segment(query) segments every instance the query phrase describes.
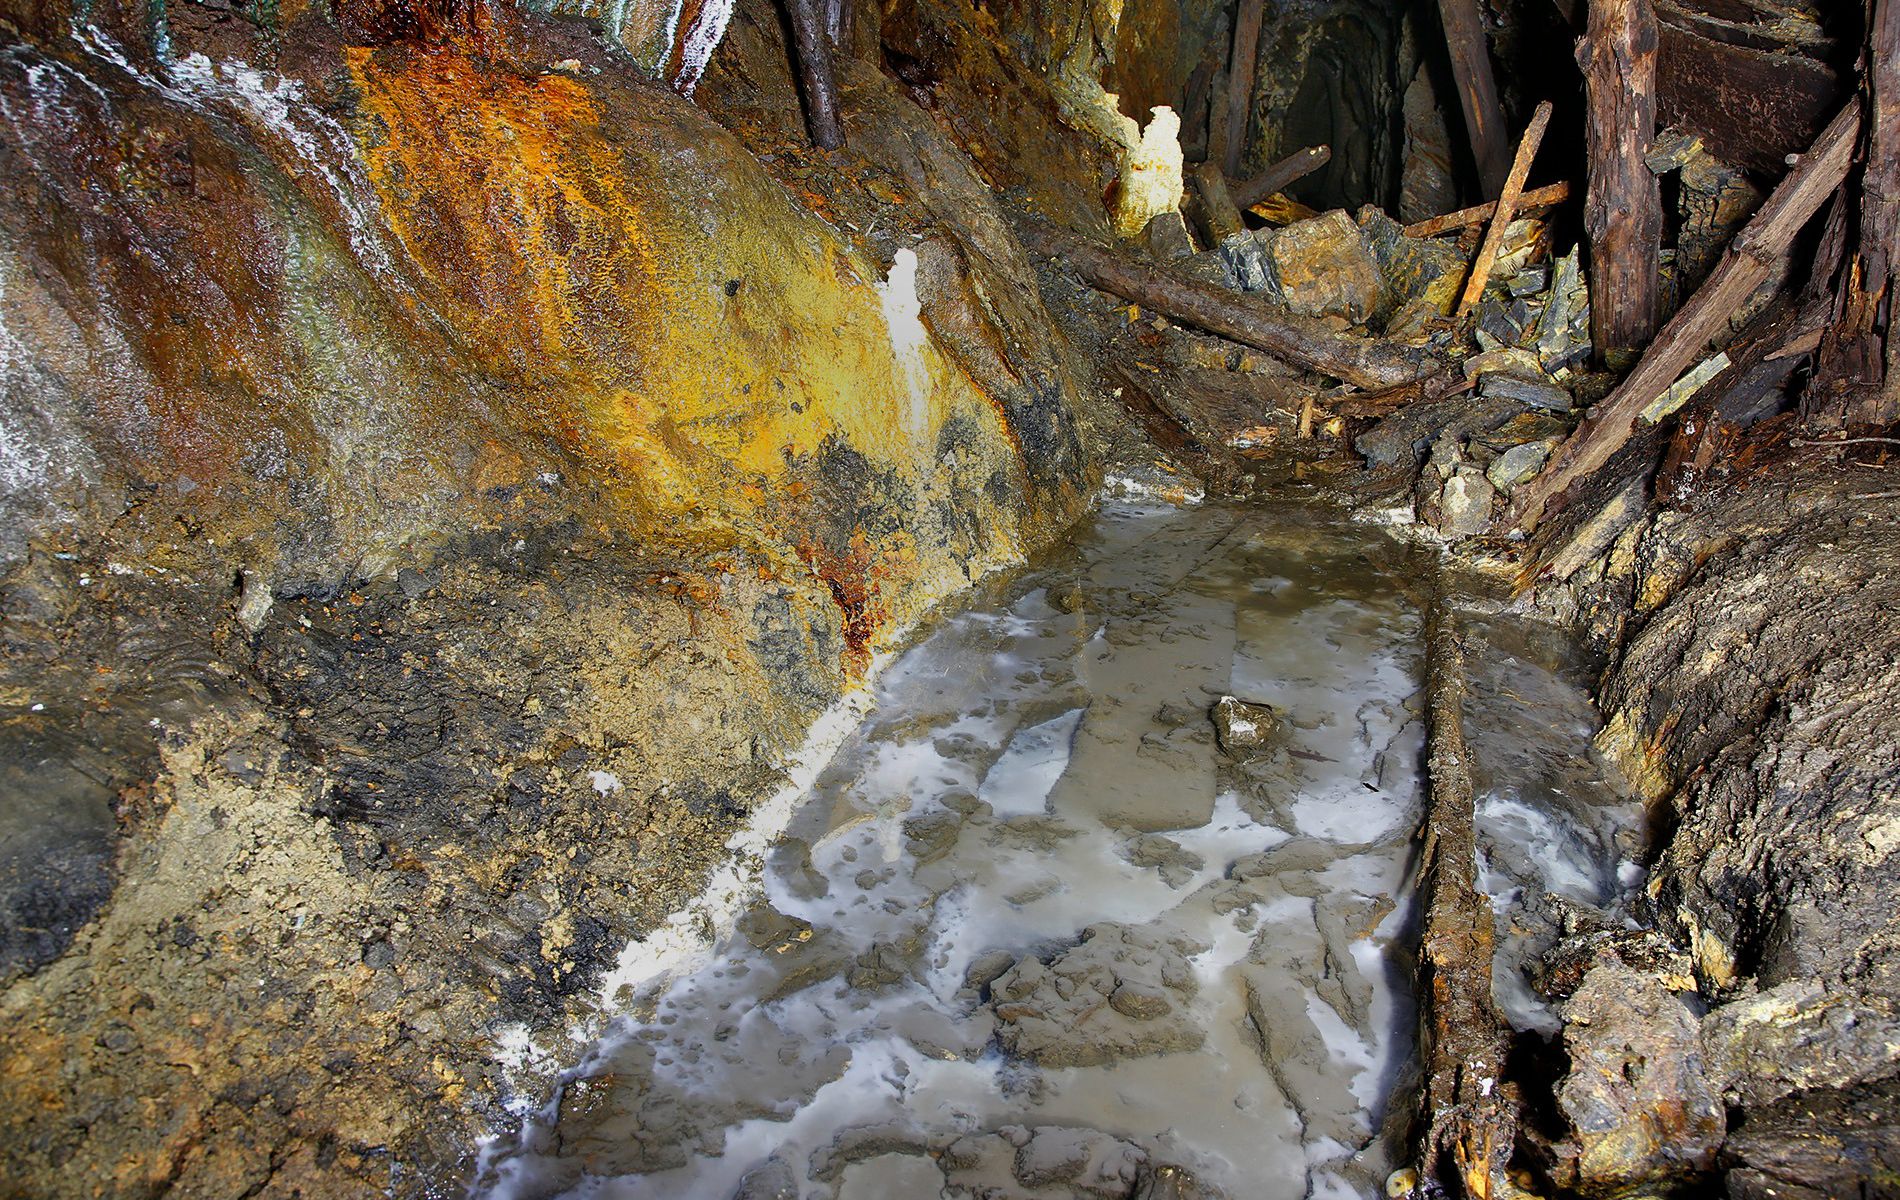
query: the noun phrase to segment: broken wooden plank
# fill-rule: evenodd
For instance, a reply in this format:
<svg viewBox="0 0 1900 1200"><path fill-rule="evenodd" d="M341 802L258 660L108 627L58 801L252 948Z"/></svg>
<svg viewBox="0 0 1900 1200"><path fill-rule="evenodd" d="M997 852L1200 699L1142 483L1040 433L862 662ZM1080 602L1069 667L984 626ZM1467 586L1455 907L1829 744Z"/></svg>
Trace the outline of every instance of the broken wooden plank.
<svg viewBox="0 0 1900 1200"><path fill-rule="evenodd" d="M1550 121L1553 106L1546 100L1539 104L1520 142L1499 197L1484 240L1474 261L1458 305L1457 314L1461 318L1476 304L1483 292L1504 242L1505 233L1513 218L1532 162Z"/></svg>
<svg viewBox="0 0 1900 1200"><path fill-rule="evenodd" d="M1560 446L1542 472L1518 489L1510 522L1522 532L1532 531L1557 495L1607 462L1634 432L1640 413L1681 375L1763 282L1805 224L1846 177L1861 117L1857 100L1844 108L1731 244L1707 281L1665 326L1631 373Z"/></svg>
<svg viewBox="0 0 1900 1200"><path fill-rule="evenodd" d="M838 114L836 88L831 59L831 46L823 0L784 0L793 31L800 82L806 108L807 127L813 145L824 150L837 149L844 141Z"/></svg>
<svg viewBox="0 0 1900 1200"><path fill-rule="evenodd" d="M1476 0L1439 0L1439 10L1473 153L1486 194L1500 194L1509 168L1509 147L1504 116L1498 98L1487 39Z"/></svg>
<svg viewBox="0 0 1900 1200"><path fill-rule="evenodd" d="M1232 188L1231 193L1237 206L1244 209L1249 208L1280 192L1325 165L1331 158L1330 146L1320 145L1303 149L1278 161L1253 178Z"/></svg>
<svg viewBox="0 0 1900 1200"><path fill-rule="evenodd" d="M1258 51L1264 15L1264 0L1240 0L1235 19L1235 25L1228 70L1225 139L1222 156L1223 169L1230 177L1238 174L1249 130Z"/></svg>
<svg viewBox="0 0 1900 1200"><path fill-rule="evenodd" d="M1264 302L1185 278L1170 271L1134 261L1051 226L1026 222L1018 231L1029 249L1061 263L1095 286L1188 325L1261 350L1306 369L1316 371L1370 390L1391 387L1429 375L1439 366L1421 350L1340 332L1321 321L1271 309Z"/></svg>
<svg viewBox="0 0 1900 1200"><path fill-rule="evenodd" d="M1658 293L1662 223L1660 181L1645 160L1655 134L1657 21L1649 0L1590 0L1588 33L1577 45L1577 59L1585 77L1588 108L1586 126L1589 169L1585 205L1585 228L1589 235L1592 341L1599 355L1610 361L1625 361L1649 342L1659 320Z"/></svg>
<svg viewBox="0 0 1900 1200"><path fill-rule="evenodd" d="M1429 793L1419 871L1426 908L1418 980L1420 1052L1425 1075L1421 1098L1422 1122L1416 1159L1420 1176L1414 1195L1513 1196L1506 1172L1516 1133L1516 1099L1503 1078L1508 1037L1494 1005L1492 976L1496 934L1491 902L1476 885L1477 848L1470 754L1463 735L1462 712L1466 683L1463 643L1441 581L1428 604L1426 637Z"/></svg>
<svg viewBox="0 0 1900 1200"><path fill-rule="evenodd" d="M1427 219L1402 228L1404 236L1414 238L1427 238L1477 225L1489 220L1497 210L1496 200ZM1521 193L1517 206L1519 212L1550 208L1568 199L1571 192L1570 183L1561 181Z"/></svg>

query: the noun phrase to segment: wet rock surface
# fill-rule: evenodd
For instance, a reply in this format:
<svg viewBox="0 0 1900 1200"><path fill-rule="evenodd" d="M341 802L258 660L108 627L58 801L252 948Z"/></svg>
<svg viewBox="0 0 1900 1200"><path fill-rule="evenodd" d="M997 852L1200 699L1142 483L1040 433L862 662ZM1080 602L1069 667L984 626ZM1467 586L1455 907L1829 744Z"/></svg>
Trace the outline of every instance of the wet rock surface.
<svg viewBox="0 0 1900 1200"><path fill-rule="evenodd" d="M1608 1191L1695 1178L1708 1169L1726 1131L1726 1112L1704 1066L1698 1019L1682 1000L1651 976L1616 964L1595 967L1563 1008L1564 1040L1570 1068L1557 1097L1576 1139L1578 1186L1590 1191Z"/></svg>

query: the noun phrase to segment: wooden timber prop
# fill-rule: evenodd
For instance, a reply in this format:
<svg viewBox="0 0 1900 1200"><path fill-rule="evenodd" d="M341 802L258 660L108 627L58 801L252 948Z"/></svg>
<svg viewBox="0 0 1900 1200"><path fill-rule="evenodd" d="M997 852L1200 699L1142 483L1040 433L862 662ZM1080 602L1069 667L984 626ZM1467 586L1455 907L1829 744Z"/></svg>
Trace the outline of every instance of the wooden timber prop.
<svg viewBox="0 0 1900 1200"><path fill-rule="evenodd" d="M792 28L796 50L795 58L806 109L807 127L813 146L826 150L838 149L843 143L843 134L838 113L837 92L832 63L825 0L784 0Z"/></svg>
<svg viewBox="0 0 1900 1200"><path fill-rule="evenodd" d="M1498 97L1489 49L1477 0L1440 0L1439 9L1473 154L1485 193L1500 193L1509 168L1510 154L1504 116Z"/></svg>
<svg viewBox="0 0 1900 1200"><path fill-rule="evenodd" d="M1515 1194L1505 1175L1516 1134L1516 1096L1503 1079L1508 1039L1491 994L1496 921L1489 898L1477 889L1474 798L1470 757L1463 735L1462 707L1466 689L1463 642L1441 584L1434 589L1427 611L1428 801L1419 873L1426 908L1419 971L1419 1038L1424 1075L1417 1155L1419 1178L1414 1195L1462 1194L1480 1200L1502 1200Z"/></svg>
<svg viewBox="0 0 1900 1200"><path fill-rule="evenodd" d="M1727 328L1730 319L1769 276L1803 226L1846 178L1861 123L1859 100L1845 106L1729 246L1708 279L1666 325L1644 353L1631 373L1558 448L1542 472L1519 489L1508 522L1519 531L1530 533L1565 490L1607 463L1635 432L1643 412L1703 354L1704 348Z"/></svg>
<svg viewBox="0 0 1900 1200"><path fill-rule="evenodd" d="M1892 329L1896 294L1900 289L1900 174L1900 0L1874 0L1867 14L1869 37L1863 64L1866 129L1855 216L1859 239L1841 265L1832 323L1821 341L1814 383L1804 404L1804 415L1817 427L1841 429L1859 426L1884 426L1900 421L1900 339Z"/></svg>
<svg viewBox="0 0 1900 1200"><path fill-rule="evenodd" d="M1220 337L1251 346L1293 364L1371 390L1396 387L1434 374L1440 365L1422 351L1382 340L1342 333L1319 320L1277 311L1263 302L1189 279L1169 270L1131 260L1104 247L1046 225L1026 222L1019 231L1026 247L1073 270L1093 286Z"/></svg>
<svg viewBox="0 0 1900 1200"><path fill-rule="evenodd" d="M1658 289L1663 221L1660 180L1644 161L1656 130L1658 22L1649 0L1590 0L1588 34L1578 42L1577 59L1584 73L1587 97L1588 182L1584 224L1589 235L1592 340L1599 356L1620 361L1649 343L1658 322Z"/></svg>
<svg viewBox="0 0 1900 1200"><path fill-rule="evenodd" d="M1428 238L1478 225L1490 220L1497 210L1497 200L1423 220L1404 227L1402 233L1409 238ZM1518 198L1517 211L1521 213L1546 210L1562 203L1571 196L1570 183L1562 181L1524 192Z"/></svg>
<svg viewBox="0 0 1900 1200"><path fill-rule="evenodd" d="M1251 123L1252 101L1257 65L1257 60L1266 0L1240 0L1236 16L1228 73L1224 129L1225 143L1222 149L1221 164L1229 177L1237 176Z"/></svg>
<svg viewBox="0 0 1900 1200"><path fill-rule="evenodd" d="M1231 192L1234 203L1241 209L1248 209L1278 193L1327 164L1331 158L1330 146L1320 145L1300 150L1278 161L1253 178L1232 187Z"/></svg>

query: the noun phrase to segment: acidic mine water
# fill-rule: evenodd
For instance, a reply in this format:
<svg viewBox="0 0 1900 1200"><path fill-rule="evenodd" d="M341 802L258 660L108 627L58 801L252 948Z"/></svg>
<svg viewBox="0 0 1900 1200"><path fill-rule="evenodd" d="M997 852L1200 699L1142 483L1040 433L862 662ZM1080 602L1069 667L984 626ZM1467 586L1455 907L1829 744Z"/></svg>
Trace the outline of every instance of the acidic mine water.
<svg viewBox="0 0 1900 1200"><path fill-rule="evenodd" d="M951 618L884 673L875 708L811 790L765 871L758 900L705 966L622 999L623 1014L544 1108L492 1158L481 1185L493 1197L1240 1197L1373 1196L1401 1157L1415 1017L1410 991L1415 839L1422 809L1421 610L1430 560L1377 532L1312 511L1112 507L1063 559L1023 580L1003 604ZM1553 889L1588 906L1610 903L1619 891L1617 841L1631 814L1605 790L1588 758L1589 708L1557 672L1477 640L1473 746L1498 750L1480 806L1484 881L1504 911ZM1225 695L1273 708L1261 745L1222 747L1209 710ZM1507 939L1507 1010L1527 1029L1549 1019L1513 975L1538 939Z"/></svg>

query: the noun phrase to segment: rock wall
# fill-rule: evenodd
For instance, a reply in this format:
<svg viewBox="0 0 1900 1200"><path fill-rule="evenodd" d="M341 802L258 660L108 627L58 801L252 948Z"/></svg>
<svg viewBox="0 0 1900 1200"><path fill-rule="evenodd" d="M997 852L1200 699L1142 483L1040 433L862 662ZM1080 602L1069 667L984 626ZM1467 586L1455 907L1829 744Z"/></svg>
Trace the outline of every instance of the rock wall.
<svg viewBox="0 0 1900 1200"><path fill-rule="evenodd" d="M1900 835L1900 636L1892 617L1900 603L1900 508L1876 472L1845 469L1812 450L1807 457L1630 531L1598 571L1629 605L1630 633L1603 686L1601 748L1637 783L1651 806L1656 852L1648 892L1658 924L1683 954L1601 953L1585 980L1620 981L1608 1007L1571 1002L1570 1059L1671 1081L1636 1103L1632 1092L1582 1138L1585 1187L1721 1168L1731 1196L1836 1196L1887 1187L1900 1160L1891 1096L1900 1067L1900 1013L1896 1013L1897 903L1892 860ZM1607 1051L1605 1040L1629 1035L1611 1015L1633 995L1684 993L1687 1002L1650 1001L1673 1014ZM1594 1088L1580 1070L1565 1086L1571 1119L1586 1117L1591 1105L1568 1101Z"/></svg>
<svg viewBox="0 0 1900 1200"><path fill-rule="evenodd" d="M0 379L0 762L0 1176L36 1195L438 1194L466 1175L476 1137L561 1063L530 1052L583 1020L626 939L651 929L731 857L726 840L775 789L807 726L933 605L1051 541L1080 509L1094 470L1078 430L1087 397L988 185L1027 162L1043 209L1098 210L1104 163L1057 120L1055 98L984 34L981 9L934 3L857 34L842 66L850 147L830 157L809 153L771 5L741 4L691 103L674 91L684 16L665 54L625 55L626 32L491 3L320 6L7 6L0 62ZM977 56L1009 89L891 79L869 59L889 41Z"/></svg>

